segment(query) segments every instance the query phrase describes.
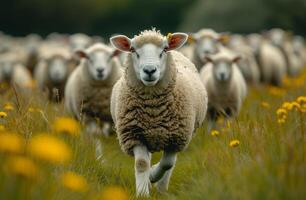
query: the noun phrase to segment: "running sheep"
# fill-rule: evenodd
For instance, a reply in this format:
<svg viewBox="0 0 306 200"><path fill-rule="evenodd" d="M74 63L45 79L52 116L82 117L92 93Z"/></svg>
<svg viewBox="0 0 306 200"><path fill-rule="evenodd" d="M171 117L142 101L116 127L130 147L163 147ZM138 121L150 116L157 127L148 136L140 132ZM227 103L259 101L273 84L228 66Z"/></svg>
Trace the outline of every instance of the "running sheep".
<svg viewBox="0 0 306 200"><path fill-rule="evenodd" d="M42 91L46 91L48 95L49 100L56 102L61 101L64 96L64 90L66 82L69 76L74 69L73 65L69 62L71 61L71 56L70 52L67 48L60 46L47 45L42 49L40 51L40 59L35 69L34 76L37 83L38 88Z"/></svg>
<svg viewBox="0 0 306 200"><path fill-rule="evenodd" d="M167 190L170 178L172 172L176 161L177 153L185 149L188 145L193 136L194 131L203 123L206 114L207 104L207 97L205 88L200 79L196 68L189 60L180 53L172 50L180 48L186 41L188 37L187 34L181 33L169 34L167 38L160 33L154 29L143 31L137 36L131 39L123 35L114 36L110 40L113 46L120 50L128 53L124 68L125 68L125 73L114 86L111 99L111 111L120 144L123 151L128 154L135 157L136 196L149 196L150 183L156 183L158 191L163 191ZM163 155L159 163L151 167L151 153L163 151Z"/></svg>
<svg viewBox="0 0 306 200"><path fill-rule="evenodd" d="M207 91L208 97L208 111L207 118L209 122L208 127L208 131L214 128L217 118L221 115L227 118L232 117L236 117L239 113L242 104L245 98L246 98L247 90L246 82L237 65L237 63L241 58L228 49L222 48L216 55L207 56L208 63L200 72L200 76L203 83Z"/></svg>
<svg viewBox="0 0 306 200"><path fill-rule="evenodd" d="M85 124L87 128L87 132L93 135L100 135L102 133L108 136L110 132L112 121L110 110L110 103L111 93L113 86L122 74L122 68L117 55L119 51L101 43L93 45L85 50L79 50L75 52L82 60L80 64L68 79L65 91L65 106L66 110L79 120ZM101 148L98 139L97 142L97 157L101 156ZM101 130L101 122L103 126Z"/></svg>

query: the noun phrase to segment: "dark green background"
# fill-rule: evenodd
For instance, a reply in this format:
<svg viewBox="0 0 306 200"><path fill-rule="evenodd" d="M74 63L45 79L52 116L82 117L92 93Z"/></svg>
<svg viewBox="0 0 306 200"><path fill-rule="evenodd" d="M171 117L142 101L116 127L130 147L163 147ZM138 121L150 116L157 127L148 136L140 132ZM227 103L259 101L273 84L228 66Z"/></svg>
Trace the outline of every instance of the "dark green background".
<svg viewBox="0 0 306 200"><path fill-rule="evenodd" d="M275 27L279 27L292 30L298 34L306 35L306 0L9 0L2 0L0 3L0 30L13 35L25 35L32 32L40 34L44 36L51 32L70 33L83 32L92 35L99 35L104 37L108 37L114 33L123 33L132 36L141 30L149 28L153 26L158 28L164 33L176 31L195 31L202 27L211 27L219 31L228 31L246 33L259 31Z"/></svg>

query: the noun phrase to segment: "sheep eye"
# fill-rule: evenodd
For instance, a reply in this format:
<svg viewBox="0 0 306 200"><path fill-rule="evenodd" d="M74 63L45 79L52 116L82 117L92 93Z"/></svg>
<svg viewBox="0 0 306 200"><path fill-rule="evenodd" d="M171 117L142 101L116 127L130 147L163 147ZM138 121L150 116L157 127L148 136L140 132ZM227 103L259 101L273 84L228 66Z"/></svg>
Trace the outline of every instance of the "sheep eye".
<svg viewBox="0 0 306 200"><path fill-rule="evenodd" d="M135 53L138 59L140 56L139 55L133 47L131 47L130 51L131 53Z"/></svg>

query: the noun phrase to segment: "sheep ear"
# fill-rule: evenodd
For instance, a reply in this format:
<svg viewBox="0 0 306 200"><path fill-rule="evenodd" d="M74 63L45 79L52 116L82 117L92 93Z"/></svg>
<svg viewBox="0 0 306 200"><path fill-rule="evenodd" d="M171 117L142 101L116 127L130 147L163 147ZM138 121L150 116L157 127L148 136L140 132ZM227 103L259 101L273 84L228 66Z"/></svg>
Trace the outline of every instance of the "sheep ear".
<svg viewBox="0 0 306 200"><path fill-rule="evenodd" d="M236 63L241 60L241 56L237 56L233 58L233 63Z"/></svg>
<svg viewBox="0 0 306 200"><path fill-rule="evenodd" d="M188 39L188 35L184 33L172 33L174 34L169 33L167 36L168 46L165 50L167 51L177 49L183 46L187 40Z"/></svg>
<svg viewBox="0 0 306 200"><path fill-rule="evenodd" d="M195 43L197 40L195 36L195 34L190 33L189 35L188 33L188 38L187 43L190 44Z"/></svg>
<svg viewBox="0 0 306 200"><path fill-rule="evenodd" d="M123 35L116 35L118 36L114 36L110 38L110 43L117 49L121 51L130 52L131 50L131 40L127 37Z"/></svg>
<svg viewBox="0 0 306 200"><path fill-rule="evenodd" d="M218 41L222 43L223 44L227 44L229 42L230 38L229 34L221 34L219 38L218 37Z"/></svg>
<svg viewBox="0 0 306 200"><path fill-rule="evenodd" d="M88 57L87 53L82 50L76 50L75 52L75 56L76 55L80 58L84 58L88 59Z"/></svg>

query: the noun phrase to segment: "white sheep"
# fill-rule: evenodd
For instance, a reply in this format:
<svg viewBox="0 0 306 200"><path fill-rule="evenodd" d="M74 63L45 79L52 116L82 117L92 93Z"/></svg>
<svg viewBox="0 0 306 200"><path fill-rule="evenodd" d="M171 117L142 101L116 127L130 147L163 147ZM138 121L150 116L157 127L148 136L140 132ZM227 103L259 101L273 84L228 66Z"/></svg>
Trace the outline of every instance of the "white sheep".
<svg viewBox="0 0 306 200"><path fill-rule="evenodd" d="M191 44L189 46L183 47L182 52L182 53L190 59L195 65L198 70L200 70L207 62L205 58L208 55L212 55L218 52L221 45L222 46L228 39L228 38L227 34L224 34L218 33L211 29L202 29L195 33L189 35L189 40Z"/></svg>
<svg viewBox="0 0 306 200"><path fill-rule="evenodd" d="M207 91L208 97L208 113L207 115L209 122L208 130L210 131L215 126L215 122L220 114L227 118L232 117L236 117L239 113L242 104L246 96L247 92L247 88L245 80L238 67L237 62L239 61L240 57L236 55L231 51L223 47L217 54L209 56L208 55L206 59L208 60L209 64L202 68L200 72L200 77Z"/></svg>
<svg viewBox="0 0 306 200"><path fill-rule="evenodd" d="M101 43L97 43L84 50L79 50L75 53L81 58L83 58L82 62L70 76L65 89L65 106L66 110L79 120L83 122L87 127L87 131L92 134L99 134L103 133L108 136L109 134L112 121L110 110L110 102L111 92L114 84L122 75L122 68L117 56L119 51ZM99 148L97 151L97 157L101 154ZM103 129L100 128L100 123L103 123ZM101 121L97 121L98 118Z"/></svg>
<svg viewBox="0 0 306 200"><path fill-rule="evenodd" d="M40 59L36 67L35 66L34 76L37 83L38 88L42 91L46 91L50 100L55 101L59 101L63 98L64 94L64 90L66 82L70 74L74 68L70 63L71 55L69 49L65 48L61 46L51 45L45 45L44 48L40 49Z"/></svg>
<svg viewBox="0 0 306 200"><path fill-rule="evenodd" d="M115 36L110 39L112 45L122 51L129 52L125 64L125 73L114 86L111 101L111 112L115 125L121 147L124 152L135 157L136 192L138 196L149 196L149 191L150 183L157 183L157 190L162 191L167 190L171 174L175 164L177 152L184 150L190 141L196 128L200 126L204 120L206 114L207 104L207 97L205 88L201 82L195 66L185 57L180 53L172 50L177 49L183 45L186 41L188 36L183 33L178 33L170 34L167 38L154 29L143 31L137 36L131 39L123 35ZM151 154L158 151L165 151L159 163L150 168L151 158Z"/></svg>
<svg viewBox="0 0 306 200"><path fill-rule="evenodd" d="M30 73L28 69L17 59L20 57L13 52L6 52L8 53L1 54L0 57L0 83L6 83L6 84L15 86L19 89L23 91L26 91L32 87L32 85L33 81Z"/></svg>
<svg viewBox="0 0 306 200"><path fill-rule="evenodd" d="M301 70L303 66L303 62L298 55L294 53L294 50L292 40L292 36L291 32L287 32L283 30L278 28L275 28L263 34L266 36L270 39L273 45L280 49L285 59L286 63L287 75L290 76L297 76Z"/></svg>
<svg viewBox="0 0 306 200"><path fill-rule="evenodd" d="M247 36L247 40L249 44L252 48L254 52L257 63L258 63L261 75L261 81L266 84L269 84L277 86L282 86L283 82L284 77L285 79L286 73L286 62L284 57L280 49L271 44L271 42L265 38L258 34L251 34Z"/></svg>
<svg viewBox="0 0 306 200"><path fill-rule="evenodd" d="M244 36L236 34L230 36L229 43L228 41L227 47L239 54L241 58L237 63L237 65L241 71L247 83L254 85L258 85L260 81L260 72L259 67L256 61L252 48L248 45Z"/></svg>
<svg viewBox="0 0 306 200"><path fill-rule="evenodd" d="M294 36L293 39L293 49L295 54L299 56L302 62L302 66L305 67L306 67L306 48L305 39L301 36Z"/></svg>

